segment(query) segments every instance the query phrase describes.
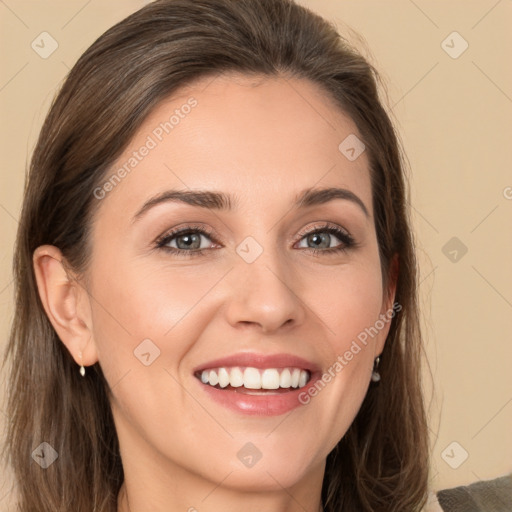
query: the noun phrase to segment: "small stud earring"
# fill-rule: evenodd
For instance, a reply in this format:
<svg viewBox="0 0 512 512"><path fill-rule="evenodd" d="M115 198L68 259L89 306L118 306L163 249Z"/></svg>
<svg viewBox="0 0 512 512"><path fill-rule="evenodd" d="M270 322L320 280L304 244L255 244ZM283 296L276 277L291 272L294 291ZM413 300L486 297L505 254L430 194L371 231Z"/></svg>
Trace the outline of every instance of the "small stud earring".
<svg viewBox="0 0 512 512"><path fill-rule="evenodd" d="M85 369L83 365L84 364L82 364L79 371L82 377L85 377ZM82 360L82 352L79 352L80 359Z"/></svg>
<svg viewBox="0 0 512 512"><path fill-rule="evenodd" d="M376 370L378 370L379 363L380 361L380 357L377 357L374 362L374 367L372 372L371 379L374 382L379 382L381 378L380 373Z"/></svg>

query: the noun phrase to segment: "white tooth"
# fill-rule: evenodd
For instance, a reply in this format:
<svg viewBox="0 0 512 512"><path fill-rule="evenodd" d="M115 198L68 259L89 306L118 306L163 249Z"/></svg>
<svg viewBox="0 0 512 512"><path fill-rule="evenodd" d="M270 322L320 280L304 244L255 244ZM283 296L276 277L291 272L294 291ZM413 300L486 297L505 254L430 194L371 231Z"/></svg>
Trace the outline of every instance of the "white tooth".
<svg viewBox="0 0 512 512"><path fill-rule="evenodd" d="M251 367L247 367L244 372L244 387L250 389L261 389L261 376L259 370Z"/></svg>
<svg viewBox="0 0 512 512"><path fill-rule="evenodd" d="M305 386L308 380L308 372L303 370L301 372L300 370L299 387L301 387Z"/></svg>
<svg viewBox="0 0 512 512"><path fill-rule="evenodd" d="M280 384L280 380L279 373L277 369L265 369L261 377L261 387L264 389L278 389Z"/></svg>
<svg viewBox="0 0 512 512"><path fill-rule="evenodd" d="M237 367L234 368L230 370L230 385L233 387L239 387L243 386L244 382L244 379L242 371Z"/></svg>
<svg viewBox="0 0 512 512"><path fill-rule="evenodd" d="M283 388L289 388L291 384L291 374L289 369L284 369L281 374L280 377L280 387Z"/></svg>
<svg viewBox="0 0 512 512"><path fill-rule="evenodd" d="M217 373L214 370L210 370L209 375L209 383L210 385L215 386L218 382L218 377Z"/></svg>
<svg viewBox="0 0 512 512"><path fill-rule="evenodd" d="M219 369L218 374L218 382L221 388L225 388L230 382L230 378L228 373L226 369L222 367L222 368Z"/></svg>
<svg viewBox="0 0 512 512"><path fill-rule="evenodd" d="M248 367L243 371L238 367L228 368L222 367L217 369L203 370L200 376L201 382L215 386L218 384L222 389L230 385L233 387L239 387L244 386L248 389L266 389L291 388L303 387L307 384L309 377L309 372L296 368L286 368L284 369L268 368L262 371L253 367Z"/></svg>
<svg viewBox="0 0 512 512"><path fill-rule="evenodd" d="M300 369L293 369L292 373L291 374L291 386L295 388L298 387L299 383L300 375Z"/></svg>

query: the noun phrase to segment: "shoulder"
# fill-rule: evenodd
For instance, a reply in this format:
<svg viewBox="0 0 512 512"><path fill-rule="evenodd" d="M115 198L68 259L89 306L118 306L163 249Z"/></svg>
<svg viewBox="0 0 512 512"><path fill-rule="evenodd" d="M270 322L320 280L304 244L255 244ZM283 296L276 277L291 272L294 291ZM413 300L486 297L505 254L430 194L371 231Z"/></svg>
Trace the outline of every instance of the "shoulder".
<svg viewBox="0 0 512 512"><path fill-rule="evenodd" d="M475 482L469 485L445 489L435 492L431 492L429 496L429 500L426 507L422 512L453 512L464 510L478 512L484 512L488 510L512 510L512 474L491 480Z"/></svg>
<svg viewBox="0 0 512 512"><path fill-rule="evenodd" d="M440 505L437 498L437 494L433 491L431 491L428 496L428 500L425 506L422 510L422 512L443 512L443 510Z"/></svg>

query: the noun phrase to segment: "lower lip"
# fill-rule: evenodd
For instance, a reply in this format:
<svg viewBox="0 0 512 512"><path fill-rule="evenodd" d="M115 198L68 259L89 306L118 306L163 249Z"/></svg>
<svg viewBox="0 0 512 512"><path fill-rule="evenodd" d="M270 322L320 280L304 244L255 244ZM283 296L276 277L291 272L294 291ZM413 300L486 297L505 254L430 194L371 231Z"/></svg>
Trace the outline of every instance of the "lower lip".
<svg viewBox="0 0 512 512"><path fill-rule="evenodd" d="M296 389L290 391L273 394L271 389L267 394L253 395L240 392L233 390L223 390L203 383L197 378L198 383L208 396L218 403L232 410L246 415L269 416L275 416L284 414L304 404L299 400L299 396L304 396L308 393L308 389L313 386L320 376L313 374L306 386Z"/></svg>

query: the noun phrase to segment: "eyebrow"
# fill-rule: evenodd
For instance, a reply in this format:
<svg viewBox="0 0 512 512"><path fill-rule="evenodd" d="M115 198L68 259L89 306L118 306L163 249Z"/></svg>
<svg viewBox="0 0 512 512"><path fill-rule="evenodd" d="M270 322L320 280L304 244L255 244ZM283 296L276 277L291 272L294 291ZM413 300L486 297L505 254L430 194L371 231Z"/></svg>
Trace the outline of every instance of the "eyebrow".
<svg viewBox="0 0 512 512"><path fill-rule="evenodd" d="M132 224L138 220L150 209L160 204L170 202L177 202L208 209L212 209L222 211L233 211L238 205L237 201L227 194L220 192L197 190L167 190L147 200L132 219ZM369 213L364 203L358 196L348 189L331 187L329 188L309 188L299 193L296 197L293 203L293 209L305 208L322 204L337 199L347 200L359 206L367 218Z"/></svg>

